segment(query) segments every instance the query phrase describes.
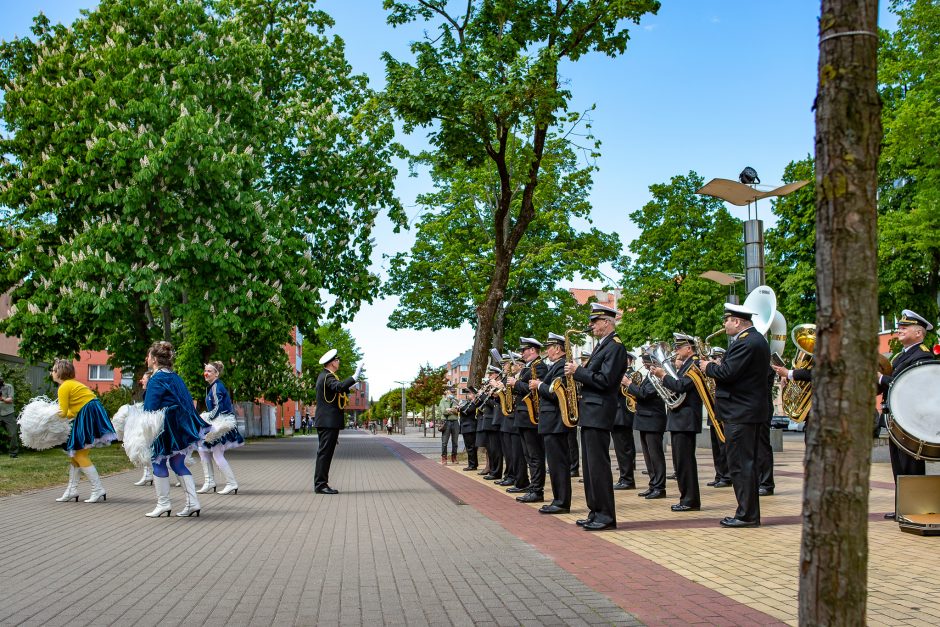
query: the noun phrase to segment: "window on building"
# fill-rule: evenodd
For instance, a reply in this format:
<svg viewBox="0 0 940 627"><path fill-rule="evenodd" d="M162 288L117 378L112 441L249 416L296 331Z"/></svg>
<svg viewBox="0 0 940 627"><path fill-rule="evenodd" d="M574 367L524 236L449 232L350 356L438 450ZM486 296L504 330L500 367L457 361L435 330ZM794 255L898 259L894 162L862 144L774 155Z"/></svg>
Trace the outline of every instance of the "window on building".
<svg viewBox="0 0 940 627"><path fill-rule="evenodd" d="M114 370L106 365L89 365L88 379L91 381L113 381L114 377Z"/></svg>
<svg viewBox="0 0 940 627"><path fill-rule="evenodd" d="M461 383L467 383L468 379L468 377L461 377L460 380Z"/></svg>

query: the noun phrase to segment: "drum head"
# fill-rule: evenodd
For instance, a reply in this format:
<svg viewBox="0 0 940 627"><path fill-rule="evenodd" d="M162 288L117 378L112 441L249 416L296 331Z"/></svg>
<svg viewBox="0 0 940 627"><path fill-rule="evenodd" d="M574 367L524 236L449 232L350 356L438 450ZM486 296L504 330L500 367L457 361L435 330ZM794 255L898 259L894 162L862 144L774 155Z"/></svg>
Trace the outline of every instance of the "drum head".
<svg viewBox="0 0 940 627"><path fill-rule="evenodd" d="M940 361L924 361L905 370L893 380L887 394L888 404L894 419L903 430L912 437L929 443L940 444Z"/></svg>

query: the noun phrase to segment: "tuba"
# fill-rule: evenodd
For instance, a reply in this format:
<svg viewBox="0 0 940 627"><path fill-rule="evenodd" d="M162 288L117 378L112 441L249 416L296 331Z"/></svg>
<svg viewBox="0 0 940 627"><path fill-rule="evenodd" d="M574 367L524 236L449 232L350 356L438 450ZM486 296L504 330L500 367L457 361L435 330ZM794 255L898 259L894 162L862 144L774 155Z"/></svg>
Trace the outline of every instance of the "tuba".
<svg viewBox="0 0 940 627"><path fill-rule="evenodd" d="M718 417L716 407L716 383L714 379L706 375L698 366L698 359L707 359L711 352L707 340L723 331L723 328L707 337L705 341L695 336L694 341L695 352L692 364L685 374L692 380L698 394L702 401L716 435L721 442L725 442L725 437L720 419Z"/></svg>
<svg viewBox="0 0 940 627"><path fill-rule="evenodd" d="M787 380L784 384L781 394L781 401L784 412L795 422L803 422L807 416L811 405L813 385L811 381L793 381ZM801 324L793 328L791 338L797 349L797 353L792 362L792 369L812 369L814 362L814 350L816 338L816 324Z"/></svg>
<svg viewBox="0 0 940 627"><path fill-rule="evenodd" d="M777 299L774 290L768 286L762 285L755 288L745 299L744 306L756 312L752 319L755 331L766 337L771 352L782 354L786 345L786 320L782 313L776 309Z"/></svg>
<svg viewBox="0 0 940 627"><path fill-rule="evenodd" d="M579 396L579 386L572 375L562 375L552 381L550 388L558 400L560 416L564 425L570 428L577 426L579 418L578 402ZM571 340L571 334L582 334L582 330L571 329L566 331L564 335L565 341L565 363L576 360Z"/></svg>
<svg viewBox="0 0 940 627"><path fill-rule="evenodd" d="M656 342L649 347L647 354L656 366L662 368L670 376L678 380L679 378L672 363L672 356L669 350L668 345L664 342ZM675 409L683 403L686 397L685 393L677 394L664 386L659 379L650 375L648 377L657 393L664 401L669 409Z"/></svg>

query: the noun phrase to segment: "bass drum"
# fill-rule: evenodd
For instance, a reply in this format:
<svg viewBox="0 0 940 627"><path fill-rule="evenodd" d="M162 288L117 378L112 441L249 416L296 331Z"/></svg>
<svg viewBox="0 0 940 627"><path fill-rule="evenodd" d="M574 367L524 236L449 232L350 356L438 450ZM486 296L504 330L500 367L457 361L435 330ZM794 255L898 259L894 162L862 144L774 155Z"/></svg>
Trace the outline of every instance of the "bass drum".
<svg viewBox="0 0 940 627"><path fill-rule="evenodd" d="M896 445L918 460L940 461L940 361L923 361L904 370L893 381L887 392L887 399L890 412L887 422L888 435Z"/></svg>

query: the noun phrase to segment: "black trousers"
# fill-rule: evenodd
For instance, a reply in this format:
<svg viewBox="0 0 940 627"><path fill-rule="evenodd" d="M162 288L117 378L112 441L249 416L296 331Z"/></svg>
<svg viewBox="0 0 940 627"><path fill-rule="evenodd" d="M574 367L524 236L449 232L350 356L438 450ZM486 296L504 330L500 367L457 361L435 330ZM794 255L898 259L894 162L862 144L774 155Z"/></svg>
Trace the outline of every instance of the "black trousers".
<svg viewBox="0 0 940 627"><path fill-rule="evenodd" d="M604 524L611 523L616 523L616 513L609 451L610 443L610 431L591 427L581 427L581 439L584 488L587 505L589 510L588 519Z"/></svg>
<svg viewBox="0 0 940 627"><path fill-rule="evenodd" d="M338 441L339 429L331 428L320 428L317 430L318 440L318 447L315 465L314 488L316 490L328 487L329 473L334 452Z"/></svg>
<svg viewBox="0 0 940 627"><path fill-rule="evenodd" d="M529 490L539 492L544 491L545 481L545 470L546 454L544 446L543 436L539 435L536 429L520 429L520 433L527 456L527 464L530 480Z"/></svg>
<svg viewBox="0 0 940 627"><path fill-rule="evenodd" d="M451 440L451 449L452 455L456 455L458 447L459 422L455 420L449 420L443 422L442 441L442 456L446 456L448 440Z"/></svg>
<svg viewBox="0 0 940 627"><path fill-rule="evenodd" d="M713 461L715 472L715 481L731 481L728 472L728 468L726 454L726 445L718 438L717 431L712 424L710 431L711 444Z"/></svg>
<svg viewBox="0 0 940 627"><path fill-rule="evenodd" d="M635 480L634 476L636 461L636 450L633 431L632 427L622 426L614 426L611 432L614 449L619 469L619 475L618 482L631 485L635 485Z"/></svg>
<svg viewBox="0 0 940 627"><path fill-rule="evenodd" d="M901 449L889 437L889 452L895 483L898 475L925 475L925 460L916 460Z"/></svg>
<svg viewBox="0 0 940 627"><path fill-rule="evenodd" d="M502 440L500 432L491 430L486 432L487 469L489 474L495 477L501 478L503 474L503 463Z"/></svg>
<svg viewBox="0 0 940 627"><path fill-rule="evenodd" d="M701 502L696 459L695 455L696 449L696 432L671 432L672 459L676 474L680 499L678 503L692 507L701 507Z"/></svg>
<svg viewBox="0 0 940 627"><path fill-rule="evenodd" d="M476 431L462 434L468 458L468 467L475 470L478 466L478 458L476 442Z"/></svg>
<svg viewBox="0 0 940 627"><path fill-rule="evenodd" d="M665 490L666 484L666 464L663 444L664 432L658 432L640 431L641 447L649 479L649 488L656 490Z"/></svg>
<svg viewBox="0 0 940 627"><path fill-rule="evenodd" d="M544 447L548 468L548 472L553 496L552 505L570 509L572 492L570 467L571 465L568 447L568 434L564 433L543 435Z"/></svg>
<svg viewBox="0 0 940 627"><path fill-rule="evenodd" d="M578 441L578 428L572 428L567 435L567 440L570 462L570 472L577 477L580 471L580 449Z"/></svg>
<svg viewBox="0 0 940 627"><path fill-rule="evenodd" d="M507 431L501 431L500 435L502 447L502 451L505 462L504 478L514 478L515 467L513 457L514 450L511 435L511 433Z"/></svg>
<svg viewBox="0 0 940 627"><path fill-rule="evenodd" d="M773 453L770 441L770 425L766 423L759 425L758 437L757 461L758 467L758 480L759 488L764 488L773 490L775 486L773 474Z"/></svg>
<svg viewBox="0 0 940 627"><path fill-rule="evenodd" d="M760 522L760 511L758 491L759 481L757 455L760 429L766 428L764 424L726 424L725 428L728 468L738 505L734 518L748 522Z"/></svg>
<svg viewBox="0 0 940 627"><path fill-rule="evenodd" d="M521 488L528 488L530 484L528 473L526 457L521 433L518 432L514 433L509 433L512 451L513 476L515 480L514 487Z"/></svg>

